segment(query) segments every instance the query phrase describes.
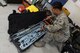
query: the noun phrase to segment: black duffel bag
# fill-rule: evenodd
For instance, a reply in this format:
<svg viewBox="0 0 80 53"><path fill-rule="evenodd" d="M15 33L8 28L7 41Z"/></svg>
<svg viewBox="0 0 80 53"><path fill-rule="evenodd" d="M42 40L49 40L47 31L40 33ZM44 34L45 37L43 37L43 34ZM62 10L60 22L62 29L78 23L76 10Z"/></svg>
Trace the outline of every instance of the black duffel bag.
<svg viewBox="0 0 80 53"><path fill-rule="evenodd" d="M11 14L10 14L8 18L9 22L9 26L8 33L11 35L18 32L19 30L28 28L30 26L38 23L44 19L45 17L46 19L47 14L46 16L46 11L35 12L31 13L30 12L24 13L16 13L16 11L15 11Z"/></svg>
<svg viewBox="0 0 80 53"><path fill-rule="evenodd" d="M17 4L21 4L23 0L4 0L8 3Z"/></svg>

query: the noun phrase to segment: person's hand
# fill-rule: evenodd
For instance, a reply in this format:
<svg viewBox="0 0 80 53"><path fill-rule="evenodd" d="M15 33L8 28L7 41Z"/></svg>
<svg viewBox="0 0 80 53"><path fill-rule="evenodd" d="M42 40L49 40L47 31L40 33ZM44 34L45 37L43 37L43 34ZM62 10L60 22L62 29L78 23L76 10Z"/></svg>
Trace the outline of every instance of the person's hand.
<svg viewBox="0 0 80 53"><path fill-rule="evenodd" d="M42 26L40 31L43 31L45 28L46 27Z"/></svg>
<svg viewBox="0 0 80 53"><path fill-rule="evenodd" d="M47 20L51 19L52 16L49 16L45 19Z"/></svg>

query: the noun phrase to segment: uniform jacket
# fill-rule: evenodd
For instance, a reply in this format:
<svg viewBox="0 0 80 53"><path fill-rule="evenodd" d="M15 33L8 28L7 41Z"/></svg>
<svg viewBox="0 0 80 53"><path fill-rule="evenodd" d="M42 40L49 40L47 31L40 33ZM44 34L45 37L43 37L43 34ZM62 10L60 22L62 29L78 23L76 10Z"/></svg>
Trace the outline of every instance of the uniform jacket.
<svg viewBox="0 0 80 53"><path fill-rule="evenodd" d="M54 39L59 42L63 42L67 41L70 36L69 25L69 23L68 18L64 12L61 13L61 14L56 17L55 22L54 20L52 25L49 25L45 27L49 30L49 31L52 35L53 34Z"/></svg>

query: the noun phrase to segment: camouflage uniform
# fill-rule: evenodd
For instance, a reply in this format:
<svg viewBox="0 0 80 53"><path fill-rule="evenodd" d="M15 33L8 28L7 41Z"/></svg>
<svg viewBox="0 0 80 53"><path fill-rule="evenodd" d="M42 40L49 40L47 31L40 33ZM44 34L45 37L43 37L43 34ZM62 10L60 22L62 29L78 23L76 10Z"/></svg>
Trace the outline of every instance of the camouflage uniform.
<svg viewBox="0 0 80 53"><path fill-rule="evenodd" d="M53 23L53 25L49 25L45 27L49 30L48 31L47 34L40 40L39 41L35 43L35 45L39 45L40 47L40 45L44 46L46 44L44 43L49 43L53 44L57 46L60 52L62 49L63 43L68 40L68 39L70 36L69 26L69 22L67 17L65 13L63 12L59 15L58 15Z"/></svg>

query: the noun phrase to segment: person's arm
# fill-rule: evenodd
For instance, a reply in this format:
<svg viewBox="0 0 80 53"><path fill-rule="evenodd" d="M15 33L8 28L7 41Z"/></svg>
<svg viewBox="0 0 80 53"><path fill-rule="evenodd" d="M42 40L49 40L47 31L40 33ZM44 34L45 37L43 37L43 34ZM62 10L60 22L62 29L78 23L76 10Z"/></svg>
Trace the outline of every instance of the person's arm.
<svg viewBox="0 0 80 53"><path fill-rule="evenodd" d="M63 17L58 20L56 20L56 24L52 25L47 25L46 28L51 32L55 32L63 28L64 24L64 20Z"/></svg>

